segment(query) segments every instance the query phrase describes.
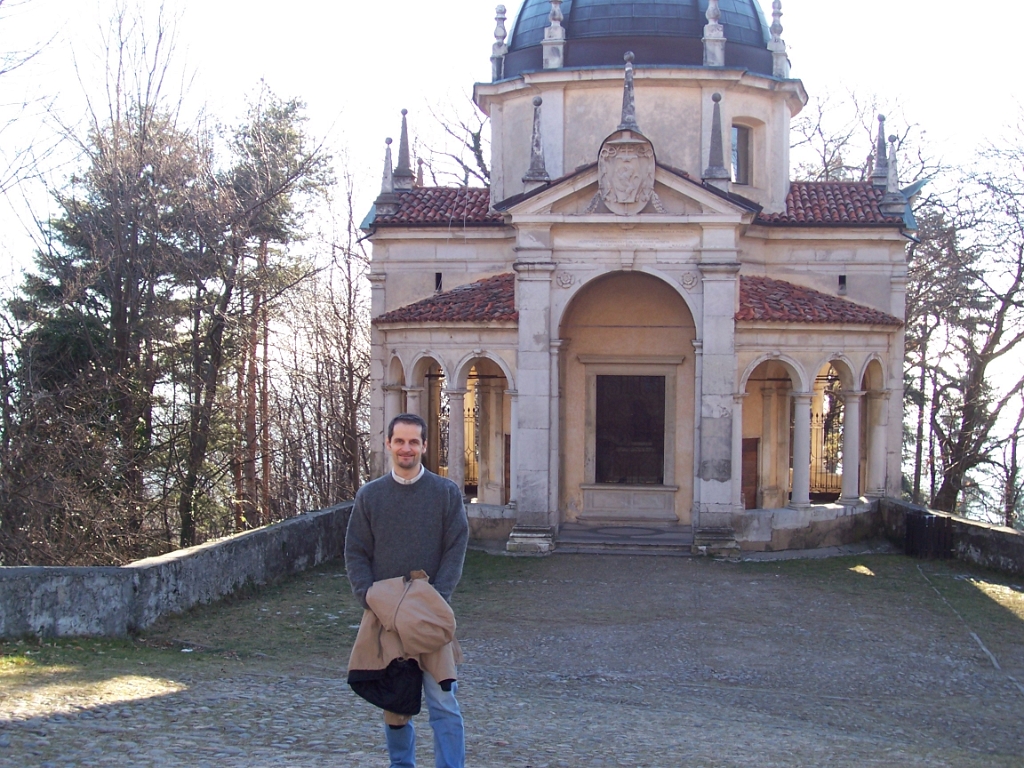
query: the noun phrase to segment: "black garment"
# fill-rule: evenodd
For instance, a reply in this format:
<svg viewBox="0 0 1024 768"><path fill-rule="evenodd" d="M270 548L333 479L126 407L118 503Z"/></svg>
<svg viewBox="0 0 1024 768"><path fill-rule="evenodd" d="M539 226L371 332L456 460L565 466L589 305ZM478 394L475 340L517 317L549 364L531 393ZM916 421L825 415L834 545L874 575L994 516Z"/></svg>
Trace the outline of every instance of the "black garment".
<svg viewBox="0 0 1024 768"><path fill-rule="evenodd" d="M348 683L355 693L377 707L401 715L415 715L421 712L423 673L415 659L395 659L383 670L354 670L349 672Z"/></svg>

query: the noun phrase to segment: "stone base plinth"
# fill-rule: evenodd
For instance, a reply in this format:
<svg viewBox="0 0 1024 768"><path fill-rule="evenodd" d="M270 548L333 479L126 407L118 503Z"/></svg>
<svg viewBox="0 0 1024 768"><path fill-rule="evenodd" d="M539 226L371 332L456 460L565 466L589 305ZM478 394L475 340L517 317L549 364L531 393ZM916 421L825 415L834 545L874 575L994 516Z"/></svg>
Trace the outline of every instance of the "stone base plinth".
<svg viewBox="0 0 1024 768"><path fill-rule="evenodd" d="M506 545L506 551L511 554L522 555L549 555L555 550L555 533L553 528L540 526L523 526L517 525L513 529Z"/></svg>

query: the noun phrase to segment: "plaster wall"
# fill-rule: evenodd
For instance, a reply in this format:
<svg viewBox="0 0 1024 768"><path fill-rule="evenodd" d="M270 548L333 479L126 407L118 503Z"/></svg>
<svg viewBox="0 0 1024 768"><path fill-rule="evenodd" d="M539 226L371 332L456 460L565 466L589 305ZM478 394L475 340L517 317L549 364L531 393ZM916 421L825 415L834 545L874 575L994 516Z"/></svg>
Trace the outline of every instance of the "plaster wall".
<svg viewBox="0 0 1024 768"><path fill-rule="evenodd" d="M487 240L475 242L454 242L436 234L433 239L427 238L388 241L384 243L374 242L373 261L375 270L387 273L381 312L387 312L435 294L436 272L442 274L442 290L447 290L498 274L511 271L511 264L514 256L511 250L511 240Z"/></svg>
<svg viewBox="0 0 1024 768"><path fill-rule="evenodd" d="M734 121L752 129L752 184L732 186L734 191L756 201L771 212L784 210L789 174L789 133L793 94L766 87L768 80L737 77L737 72L718 80L708 72L653 70L635 70L635 95L637 119L642 133L652 141L659 162L686 172L698 180L708 164L713 93L722 93L723 140L727 166L731 161L731 127ZM596 161L602 142L615 130L621 119L623 76L602 72L575 79L560 77L531 77L529 83L484 96L484 103L492 118L492 200L502 200L525 191L522 179L529 167L533 116L533 98L539 94L543 100L540 117L547 170L553 179Z"/></svg>
<svg viewBox="0 0 1024 768"><path fill-rule="evenodd" d="M902 319L903 315L902 299L897 296L899 284L906 272L906 241L899 234L848 231L841 237L831 241L822 240L817 233L812 241L806 233L792 232L791 239L783 240L744 237L741 241L741 260L744 265L744 274L765 276L809 287L822 292L842 296L850 301L875 308ZM839 293L839 275L846 276L846 294Z"/></svg>

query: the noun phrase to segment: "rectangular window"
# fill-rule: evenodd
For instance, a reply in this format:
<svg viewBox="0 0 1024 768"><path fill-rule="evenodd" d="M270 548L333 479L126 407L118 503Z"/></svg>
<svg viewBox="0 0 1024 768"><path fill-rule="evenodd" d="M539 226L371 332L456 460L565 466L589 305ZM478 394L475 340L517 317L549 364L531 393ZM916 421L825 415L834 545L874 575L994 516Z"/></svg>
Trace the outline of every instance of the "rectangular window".
<svg viewBox="0 0 1024 768"><path fill-rule="evenodd" d="M595 479L596 483L637 485L646 484L664 485L665 466L665 376L626 376L598 375L596 383L596 407L595 422L596 454Z"/></svg>
<svg viewBox="0 0 1024 768"><path fill-rule="evenodd" d="M741 185L747 185L751 183L750 151L751 139L751 128L736 125L732 127L732 182Z"/></svg>

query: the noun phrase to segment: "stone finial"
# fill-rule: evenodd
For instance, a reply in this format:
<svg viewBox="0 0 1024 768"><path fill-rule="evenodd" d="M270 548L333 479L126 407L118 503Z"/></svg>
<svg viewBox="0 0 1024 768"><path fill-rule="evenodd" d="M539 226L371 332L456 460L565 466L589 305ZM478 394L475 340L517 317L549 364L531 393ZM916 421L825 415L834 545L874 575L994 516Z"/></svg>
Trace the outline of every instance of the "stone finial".
<svg viewBox="0 0 1024 768"><path fill-rule="evenodd" d="M508 47L505 41L507 37L507 32L505 24L506 20L506 8L503 4L496 7L496 26L494 34L495 42L492 47L492 54L491 58L492 66L492 81L496 82L504 78L504 61L508 51Z"/></svg>
<svg viewBox="0 0 1024 768"><path fill-rule="evenodd" d="M549 15L549 26L545 29L544 38L542 42L543 60L543 69L550 69L560 68L563 64L564 58L564 48L566 36L566 32L561 23L564 18L561 8L562 0L550 0L551 8Z"/></svg>
<svg viewBox="0 0 1024 768"><path fill-rule="evenodd" d="M640 132L636 116L634 85L634 70L633 66L634 54L630 51L624 55L625 66L624 87L621 120L617 130L630 130Z"/></svg>
<svg viewBox="0 0 1024 768"><path fill-rule="evenodd" d="M411 166L407 119L408 110L402 109L402 121L398 159L394 172L394 186L396 190L407 190L413 188L414 176Z"/></svg>
<svg viewBox="0 0 1024 768"><path fill-rule="evenodd" d="M523 179L528 191L550 181L550 177L546 169L541 130L541 106L543 102L542 97L538 96L533 99L534 111L531 147L531 162L529 170Z"/></svg>
<svg viewBox="0 0 1024 768"><path fill-rule="evenodd" d="M392 214L398 211L398 198L395 192L392 159L392 138L386 138L385 160L381 191L374 204L378 214Z"/></svg>
<svg viewBox="0 0 1024 768"><path fill-rule="evenodd" d="M719 92L712 95L713 107L712 126L709 151L709 163L702 176L703 180L708 184L724 191L728 191L728 185L732 175L725 166L724 147L722 131L722 123L720 102L723 98Z"/></svg>
<svg viewBox="0 0 1024 768"><path fill-rule="evenodd" d="M773 22L770 28L771 40L768 45L768 49L773 53L773 76L787 80L790 75L790 64L785 43L782 39L783 28L781 22L782 13L781 6L781 0L773 0Z"/></svg>
<svg viewBox="0 0 1024 768"><path fill-rule="evenodd" d="M886 192L882 199L879 207L884 214L895 216L901 216L905 213L907 205L907 199L900 189L899 182L896 149L897 136L889 135L889 154L887 166Z"/></svg>
<svg viewBox="0 0 1024 768"><path fill-rule="evenodd" d="M424 161L422 158L418 158L417 161L418 166L417 170L416 181L416 187L422 188L424 185Z"/></svg>
<svg viewBox="0 0 1024 768"><path fill-rule="evenodd" d="M874 166L871 176L871 181L874 186L883 188L887 186L888 180L888 163L886 155L885 128L885 116L880 114L877 119L879 124L874 157Z"/></svg>
<svg viewBox="0 0 1024 768"><path fill-rule="evenodd" d="M720 67L725 65L725 46L726 40L724 32L724 26L720 23L721 13L718 0L709 0L708 7L706 13L707 24L704 28L704 66L713 66Z"/></svg>

